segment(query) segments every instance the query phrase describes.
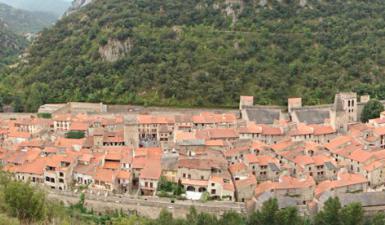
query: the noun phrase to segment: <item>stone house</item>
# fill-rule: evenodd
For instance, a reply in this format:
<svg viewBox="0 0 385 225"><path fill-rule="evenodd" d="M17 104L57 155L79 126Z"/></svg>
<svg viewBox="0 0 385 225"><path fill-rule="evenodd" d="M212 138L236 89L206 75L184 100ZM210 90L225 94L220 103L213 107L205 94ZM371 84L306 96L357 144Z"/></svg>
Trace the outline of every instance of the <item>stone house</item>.
<svg viewBox="0 0 385 225"><path fill-rule="evenodd" d="M72 182L73 169L76 165L76 157L73 155L53 155L46 158L46 165L44 171L44 184L52 189L63 190L67 190Z"/></svg>

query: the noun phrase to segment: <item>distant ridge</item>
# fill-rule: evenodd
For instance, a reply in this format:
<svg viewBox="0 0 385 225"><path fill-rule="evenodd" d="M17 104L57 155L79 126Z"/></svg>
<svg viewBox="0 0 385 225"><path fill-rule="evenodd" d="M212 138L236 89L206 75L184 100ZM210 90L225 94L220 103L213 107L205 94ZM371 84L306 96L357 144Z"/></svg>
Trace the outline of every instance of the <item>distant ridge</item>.
<svg viewBox="0 0 385 225"><path fill-rule="evenodd" d="M9 30L11 30L16 33L22 33L37 32L41 30L46 27L51 26L57 19L53 14L41 12L32 12L24 10L16 9L6 4L0 3L0 18L3 22L7 26Z"/></svg>
<svg viewBox="0 0 385 225"><path fill-rule="evenodd" d="M44 12L54 14L57 18L61 16L68 9L71 4L71 2L63 0L0 0L0 2L1 2L19 9L27 10L31 11Z"/></svg>

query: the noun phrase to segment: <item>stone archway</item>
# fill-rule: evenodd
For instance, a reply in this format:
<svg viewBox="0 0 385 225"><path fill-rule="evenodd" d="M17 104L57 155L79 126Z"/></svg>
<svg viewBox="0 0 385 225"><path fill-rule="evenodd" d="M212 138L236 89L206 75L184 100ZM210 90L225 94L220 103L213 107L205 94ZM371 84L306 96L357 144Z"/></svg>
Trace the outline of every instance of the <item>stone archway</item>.
<svg viewBox="0 0 385 225"><path fill-rule="evenodd" d="M201 187L197 190L200 192L206 192L208 190L204 187Z"/></svg>
<svg viewBox="0 0 385 225"><path fill-rule="evenodd" d="M187 189L187 191L190 191L195 192L196 191L195 187L191 186L188 186Z"/></svg>

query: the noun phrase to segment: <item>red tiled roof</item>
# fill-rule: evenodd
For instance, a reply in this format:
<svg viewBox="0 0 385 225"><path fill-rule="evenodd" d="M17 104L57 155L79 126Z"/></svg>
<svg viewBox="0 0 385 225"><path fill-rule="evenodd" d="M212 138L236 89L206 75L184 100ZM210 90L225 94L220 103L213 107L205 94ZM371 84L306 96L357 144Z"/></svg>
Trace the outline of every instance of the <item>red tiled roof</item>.
<svg viewBox="0 0 385 225"><path fill-rule="evenodd" d="M178 164L178 168L186 168L193 169L210 170L211 168L212 160L204 159L199 159L195 158L193 159L179 159Z"/></svg>
<svg viewBox="0 0 385 225"><path fill-rule="evenodd" d="M247 171L248 169L248 168L245 163L241 162L242 163L236 163L229 166L229 170L232 175L234 176L234 174L235 174L242 171Z"/></svg>
<svg viewBox="0 0 385 225"><path fill-rule="evenodd" d="M227 123L235 123L236 121L236 117L235 115L230 113L224 114L217 114L209 112L204 112L200 114L192 116L192 122L196 124L208 124Z"/></svg>
<svg viewBox="0 0 385 225"><path fill-rule="evenodd" d="M160 178L162 170L161 171L161 166L160 159L148 159L144 168L141 172L140 175L140 179L148 179L157 180Z"/></svg>
<svg viewBox="0 0 385 225"><path fill-rule="evenodd" d="M115 170L119 169L120 165L120 164L119 162L115 162L107 161L106 163L105 161L103 168L106 169L111 169Z"/></svg>
<svg viewBox="0 0 385 225"><path fill-rule="evenodd" d="M239 133L252 134L258 134L262 133L262 127L257 125L254 123L248 123L246 127L242 127L238 128Z"/></svg>
<svg viewBox="0 0 385 225"><path fill-rule="evenodd" d="M238 190L239 189L246 187L252 186L257 184L257 181L255 176L251 174L246 178L244 179L235 180L235 186Z"/></svg>
<svg viewBox="0 0 385 225"><path fill-rule="evenodd" d="M383 168L385 166L384 162L380 161L375 161L371 163L370 163L367 165L363 167L363 169L369 172L373 171L374 170L379 168Z"/></svg>
<svg viewBox="0 0 385 225"><path fill-rule="evenodd" d="M70 130L75 131L87 131L89 126L88 123L80 122L72 122L70 126Z"/></svg>
<svg viewBox="0 0 385 225"><path fill-rule="evenodd" d="M77 145L82 146L85 141L84 137L83 139L76 139L62 138L58 138L55 143L56 146L60 147L64 147L71 148L75 145Z"/></svg>
<svg viewBox="0 0 385 225"><path fill-rule="evenodd" d="M208 181L206 180L200 180L186 179L182 178L181 181L182 184L185 185L190 185L194 186L207 187L208 185Z"/></svg>
<svg viewBox="0 0 385 225"><path fill-rule="evenodd" d="M173 124L175 123L175 119L173 117L163 116L144 115L143 115L138 115L137 119L139 124Z"/></svg>
<svg viewBox="0 0 385 225"><path fill-rule="evenodd" d="M382 136L385 135L385 126L381 127L378 127L374 129L374 133L378 136Z"/></svg>
<svg viewBox="0 0 385 225"><path fill-rule="evenodd" d="M281 128L277 127L273 127L266 125L260 125L262 128L262 134L265 135L276 136L283 135L283 130Z"/></svg>
<svg viewBox="0 0 385 225"><path fill-rule="evenodd" d="M303 124L298 124L296 129L292 130L290 133L291 136L299 136L313 134L314 130L314 128Z"/></svg>
<svg viewBox="0 0 385 225"><path fill-rule="evenodd" d="M370 159L373 155L372 153L362 150L356 150L352 152L349 157L351 159L358 162L364 162Z"/></svg>
<svg viewBox="0 0 385 225"><path fill-rule="evenodd" d="M38 175L43 175L45 166L46 166L46 158L37 158L37 159L29 163L16 167L14 172L21 173L33 174Z"/></svg>
<svg viewBox="0 0 385 225"><path fill-rule="evenodd" d="M323 135L336 133L336 131L332 126L324 125L311 125L309 126L313 127L314 131L314 135Z"/></svg>
<svg viewBox="0 0 385 225"><path fill-rule="evenodd" d="M359 174L344 173L340 173L339 175L338 173L338 180L332 181L327 180L322 182L316 187L315 192L316 197L318 197L324 192L333 189L349 186L351 185L362 184L368 183L367 179L363 176Z"/></svg>
<svg viewBox="0 0 385 225"><path fill-rule="evenodd" d="M224 152L224 154L226 157L233 156L240 154L245 154L250 153L250 151L249 146L241 146L239 147L233 148Z"/></svg>
<svg viewBox="0 0 385 225"><path fill-rule="evenodd" d="M114 183L115 175L116 177L116 172L112 170L107 169L97 168L95 172L94 173L93 178L96 180L108 183Z"/></svg>
<svg viewBox="0 0 385 225"><path fill-rule="evenodd" d="M222 140L206 140L205 143L206 146L217 146L222 147L226 145L224 141Z"/></svg>
<svg viewBox="0 0 385 225"><path fill-rule="evenodd" d="M238 138L239 136L236 130L232 128L213 128L215 129L210 129L208 130L209 138L212 139L221 139L234 138Z"/></svg>
<svg viewBox="0 0 385 225"><path fill-rule="evenodd" d="M263 155L257 156L254 154L248 154L244 156L246 162L250 164L267 165L270 163L279 164L277 159L273 157L267 155Z"/></svg>
<svg viewBox="0 0 385 225"><path fill-rule="evenodd" d="M131 177L131 173L127 171L123 170L119 170L121 171L118 171L117 178L122 179L129 180Z"/></svg>

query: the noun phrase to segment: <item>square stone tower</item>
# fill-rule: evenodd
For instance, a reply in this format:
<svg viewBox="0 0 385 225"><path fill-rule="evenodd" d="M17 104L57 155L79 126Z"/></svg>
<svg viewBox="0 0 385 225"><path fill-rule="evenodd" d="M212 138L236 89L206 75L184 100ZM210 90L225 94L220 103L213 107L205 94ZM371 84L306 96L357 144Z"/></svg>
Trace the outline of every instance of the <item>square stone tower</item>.
<svg viewBox="0 0 385 225"><path fill-rule="evenodd" d="M333 106L331 112L331 121L333 126L336 130L343 131L347 131L347 125L358 121L357 95L356 93L351 92L348 92L344 93L339 93L335 95L334 105Z"/></svg>
<svg viewBox="0 0 385 225"><path fill-rule="evenodd" d="M288 98L288 112L291 113L293 109L297 108L301 108L302 106L302 98Z"/></svg>
<svg viewBox="0 0 385 225"><path fill-rule="evenodd" d="M245 106L253 106L254 104L254 97L252 96L240 96L240 101L239 108L241 111L244 107Z"/></svg>
<svg viewBox="0 0 385 225"><path fill-rule="evenodd" d="M136 119L128 119L130 120L125 120L124 129L124 137L125 145L128 146L135 148L139 147L139 138L138 125L138 121L137 123Z"/></svg>
<svg viewBox="0 0 385 225"><path fill-rule="evenodd" d="M342 93L336 94L341 98L343 106L343 109L347 115L349 124L350 123L359 121L358 120L357 115L357 94L352 92L345 92L347 93Z"/></svg>

